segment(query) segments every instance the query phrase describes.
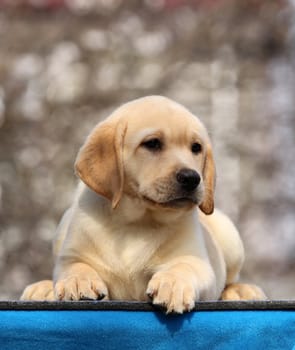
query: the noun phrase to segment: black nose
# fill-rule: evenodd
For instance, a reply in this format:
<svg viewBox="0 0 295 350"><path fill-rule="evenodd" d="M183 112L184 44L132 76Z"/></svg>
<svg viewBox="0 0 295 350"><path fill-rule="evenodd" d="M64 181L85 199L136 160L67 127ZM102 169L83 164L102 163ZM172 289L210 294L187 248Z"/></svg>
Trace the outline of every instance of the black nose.
<svg viewBox="0 0 295 350"><path fill-rule="evenodd" d="M200 182L200 176L195 170L189 169L184 168L177 172L176 177L177 181L181 186L182 189L186 191L192 191L196 189Z"/></svg>

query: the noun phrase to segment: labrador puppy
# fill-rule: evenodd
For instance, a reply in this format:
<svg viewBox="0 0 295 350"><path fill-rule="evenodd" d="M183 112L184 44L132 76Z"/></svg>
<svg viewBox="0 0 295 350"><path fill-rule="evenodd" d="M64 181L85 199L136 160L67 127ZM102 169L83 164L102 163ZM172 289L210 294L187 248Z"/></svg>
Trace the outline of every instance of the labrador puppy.
<svg viewBox="0 0 295 350"><path fill-rule="evenodd" d="M192 309L196 301L217 300L265 299L264 293L256 286L236 283L244 260L244 250L239 234L230 219L214 207L215 169L211 144L206 129L199 119L182 106L167 98L159 96L149 96L124 104L109 117L95 127L80 150L75 163L76 172L81 180L73 204L65 213L58 228L54 244L55 264L53 281L42 281L26 287L21 300L67 300L100 299L133 300L143 301L152 299L153 303L166 307L167 312L181 313Z"/></svg>

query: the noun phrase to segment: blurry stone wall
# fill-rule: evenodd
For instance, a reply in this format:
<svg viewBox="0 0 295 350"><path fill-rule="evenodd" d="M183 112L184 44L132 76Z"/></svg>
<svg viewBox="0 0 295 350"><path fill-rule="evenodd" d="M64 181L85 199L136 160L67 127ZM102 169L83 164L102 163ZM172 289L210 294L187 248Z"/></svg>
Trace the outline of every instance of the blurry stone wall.
<svg viewBox="0 0 295 350"><path fill-rule="evenodd" d="M185 1L122 1L118 0L66 1L30 1L7 1L0 4L0 299L17 299L25 285L40 279L50 278L52 270L51 243L55 228L64 210L69 206L77 180L74 175L73 164L77 151L91 128L122 103L141 96L152 94L165 95L185 105L201 118L208 127L214 146L218 174L217 187L217 205L232 217L239 229L245 244L247 257L242 279L260 284L271 298L293 298L295 294L294 272L295 262L295 190L294 186L295 166L295 73L295 11L291 1L192 1L189 7Z"/></svg>

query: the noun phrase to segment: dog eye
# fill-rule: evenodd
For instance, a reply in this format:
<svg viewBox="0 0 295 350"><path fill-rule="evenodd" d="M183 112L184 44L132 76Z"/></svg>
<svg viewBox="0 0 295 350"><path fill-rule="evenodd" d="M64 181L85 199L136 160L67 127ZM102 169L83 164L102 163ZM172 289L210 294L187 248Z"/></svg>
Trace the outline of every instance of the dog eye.
<svg viewBox="0 0 295 350"><path fill-rule="evenodd" d="M151 151L158 151L162 149L162 143L158 138L154 138L152 139L151 139L142 143L142 146Z"/></svg>
<svg viewBox="0 0 295 350"><path fill-rule="evenodd" d="M194 154L197 154L201 152L202 151L202 147L201 144L197 143L193 143L191 149Z"/></svg>

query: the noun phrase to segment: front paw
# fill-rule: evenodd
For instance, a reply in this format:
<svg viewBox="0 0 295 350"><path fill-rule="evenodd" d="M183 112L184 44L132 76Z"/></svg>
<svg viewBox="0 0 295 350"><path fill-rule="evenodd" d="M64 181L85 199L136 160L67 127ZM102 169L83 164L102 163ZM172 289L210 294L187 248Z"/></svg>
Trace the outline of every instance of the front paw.
<svg viewBox="0 0 295 350"><path fill-rule="evenodd" d="M267 298L261 288L255 285L249 284L238 283L235 283L228 285L224 290L221 296L221 300L230 300L234 301L243 300L266 300Z"/></svg>
<svg viewBox="0 0 295 350"><path fill-rule="evenodd" d="M57 281L54 288L55 296L57 300L67 301L88 300L86 299L96 300L107 299L108 291L106 286L104 282L99 278L95 278L91 279L86 277L69 276L68 278Z"/></svg>
<svg viewBox="0 0 295 350"><path fill-rule="evenodd" d="M186 311L189 311L194 308L195 302L198 298L198 294L196 289L193 283L188 279L186 279L172 272L166 271L162 272L160 271L155 274L150 281L148 285L146 293L149 297L153 299L153 304L162 306L166 308L168 313L173 312L178 313L182 313Z"/></svg>
<svg viewBox="0 0 295 350"><path fill-rule="evenodd" d="M32 284L27 286L22 294L20 298L20 300L26 301L30 300L37 301L52 301L55 299L54 296L53 284L52 280L44 280Z"/></svg>

